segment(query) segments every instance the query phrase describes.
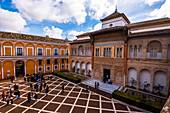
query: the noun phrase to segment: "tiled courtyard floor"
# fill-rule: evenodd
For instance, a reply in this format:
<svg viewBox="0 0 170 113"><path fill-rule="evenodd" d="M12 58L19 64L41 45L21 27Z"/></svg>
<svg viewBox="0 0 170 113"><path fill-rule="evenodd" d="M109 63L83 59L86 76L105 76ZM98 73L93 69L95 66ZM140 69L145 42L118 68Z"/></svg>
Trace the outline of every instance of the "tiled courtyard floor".
<svg viewBox="0 0 170 113"><path fill-rule="evenodd" d="M21 93L21 98L19 99L14 99L14 104L6 105L6 102L2 101L2 96L0 99L0 112L5 113L51 113L55 112L66 113L136 113L147 112L142 110L135 107L135 108L131 106L127 105L116 100L110 99L101 95L95 93L91 91L87 92L86 92L84 88L77 86L77 85L67 81L60 78L54 77L53 80L46 80L46 82L49 87L49 94L46 96L44 89L41 93L37 92L38 96L38 100L36 103L33 98L29 104L27 101L27 95L29 91L30 93L30 83L24 83L23 80L15 81L12 85L12 89L13 91L13 86L16 82L19 86L19 89ZM0 84L0 94L9 90L8 86L10 82L5 81L1 81ZM61 87L64 83L65 87L65 91L61 93ZM31 83L34 84L36 83Z"/></svg>

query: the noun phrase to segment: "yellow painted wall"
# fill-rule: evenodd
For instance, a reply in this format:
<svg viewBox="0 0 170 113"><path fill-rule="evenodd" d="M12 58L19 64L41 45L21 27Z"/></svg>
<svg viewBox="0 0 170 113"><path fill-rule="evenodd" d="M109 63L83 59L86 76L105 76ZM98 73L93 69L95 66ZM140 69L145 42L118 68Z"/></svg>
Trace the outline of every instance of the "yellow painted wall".
<svg viewBox="0 0 170 113"><path fill-rule="evenodd" d="M62 63L62 59L60 59L60 70L62 71L66 69L64 68L62 70L62 65L64 65L65 68L65 61L64 59L64 63Z"/></svg>
<svg viewBox="0 0 170 113"><path fill-rule="evenodd" d="M55 60L54 58L53 63L53 71L59 71L59 59L57 59L58 64L56 64L55 64ZM54 68L55 66L56 65L58 66L58 69L56 69Z"/></svg>
<svg viewBox="0 0 170 113"><path fill-rule="evenodd" d="M10 56L10 55L13 55L13 51L11 52L11 48L8 48L7 47L5 48L5 52L3 51L3 55L5 55L5 56ZM9 42L5 42L3 45L3 46L12 46L12 49L13 49L13 46L12 43ZM4 50L4 47L3 47L3 50ZM12 54L11 54L12 53Z"/></svg>
<svg viewBox="0 0 170 113"><path fill-rule="evenodd" d="M47 65L47 62L48 58L45 62L45 72L48 73L52 72L52 60L50 60L50 65ZM47 71L47 66L50 66L51 68L51 70Z"/></svg>
<svg viewBox="0 0 170 113"><path fill-rule="evenodd" d="M4 78L6 79L8 74L11 75L7 77L9 78L11 76L14 76L14 66L12 61L7 61L5 62L4 62L3 66Z"/></svg>
<svg viewBox="0 0 170 113"><path fill-rule="evenodd" d="M35 49L33 44L27 44L26 48L27 47L33 47L33 50L32 48L28 48L28 56L35 55ZM34 51L34 54L31 53Z"/></svg>
<svg viewBox="0 0 170 113"><path fill-rule="evenodd" d="M26 73L31 75L35 73L35 61L31 60L28 60L26 63Z"/></svg>
<svg viewBox="0 0 170 113"><path fill-rule="evenodd" d="M36 70L38 75L38 73L43 74L44 72L44 60L40 59L42 60L42 65L39 65L39 60L37 60L36 65L37 63L36 67L37 65ZM40 72L38 72L38 67L42 67L42 71Z"/></svg>

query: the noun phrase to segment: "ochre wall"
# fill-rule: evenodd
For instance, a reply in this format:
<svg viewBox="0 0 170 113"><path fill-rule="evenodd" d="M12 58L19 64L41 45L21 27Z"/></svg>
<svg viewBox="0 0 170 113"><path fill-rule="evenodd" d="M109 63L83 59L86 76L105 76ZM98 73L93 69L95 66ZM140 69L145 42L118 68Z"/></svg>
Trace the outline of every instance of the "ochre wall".
<svg viewBox="0 0 170 113"><path fill-rule="evenodd" d="M52 60L48 59L45 61L45 73L49 73L52 72ZM50 65L47 65L47 60L50 60ZM48 71L47 70L47 66L50 66L51 69Z"/></svg>
<svg viewBox="0 0 170 113"><path fill-rule="evenodd" d="M39 59L39 60L37 60L36 64L37 68L36 66L37 75L38 73L43 74L44 72L44 60L43 59ZM42 67L42 71L40 72L38 72L38 67ZM39 61L40 60L42 60L42 65L39 65Z"/></svg>
<svg viewBox="0 0 170 113"><path fill-rule="evenodd" d="M31 60L28 60L26 63L26 73L31 75L35 73L35 61Z"/></svg>
<svg viewBox="0 0 170 113"><path fill-rule="evenodd" d="M8 74L11 75L7 77L9 78L9 77L14 75L14 66L12 61L5 61L3 65L4 78L6 79Z"/></svg>

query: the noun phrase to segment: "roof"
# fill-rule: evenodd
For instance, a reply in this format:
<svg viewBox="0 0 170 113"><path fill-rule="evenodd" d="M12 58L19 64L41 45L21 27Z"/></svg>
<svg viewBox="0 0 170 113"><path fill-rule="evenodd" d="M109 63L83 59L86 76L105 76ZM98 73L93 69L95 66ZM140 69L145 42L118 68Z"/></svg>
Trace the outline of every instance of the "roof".
<svg viewBox="0 0 170 113"><path fill-rule="evenodd" d="M69 43L69 44L73 44L80 43L87 43L92 41L89 39L85 39L87 40L72 40L74 41Z"/></svg>
<svg viewBox="0 0 170 113"><path fill-rule="evenodd" d="M23 40L39 41L43 42L47 42L60 43L64 43L71 42L67 39L65 40L59 39L57 39L45 37L37 36L25 34L14 33L10 32L4 32L0 31L0 38L14 39Z"/></svg>
<svg viewBox="0 0 170 113"><path fill-rule="evenodd" d="M162 19L157 19L145 21L134 23L127 25L129 28L137 27L149 25L156 24L165 23L169 22L167 23L170 23L170 18L160 18Z"/></svg>
<svg viewBox="0 0 170 113"><path fill-rule="evenodd" d="M123 17L129 25L130 23L130 22L128 18L126 17L124 13L120 13L116 11L115 12L108 16L100 20L103 21L101 22L108 20L120 17Z"/></svg>
<svg viewBox="0 0 170 113"><path fill-rule="evenodd" d="M170 34L170 29L167 29L165 30L151 31L145 32L135 33L131 33L127 36L130 37L137 37L148 36L159 35L163 35Z"/></svg>

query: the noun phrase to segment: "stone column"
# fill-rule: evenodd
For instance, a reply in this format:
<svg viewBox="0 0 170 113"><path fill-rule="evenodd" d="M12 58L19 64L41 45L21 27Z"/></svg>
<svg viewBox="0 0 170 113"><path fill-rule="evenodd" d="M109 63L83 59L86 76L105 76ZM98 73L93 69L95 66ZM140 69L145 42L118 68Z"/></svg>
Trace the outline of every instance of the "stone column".
<svg viewBox="0 0 170 113"><path fill-rule="evenodd" d="M162 50L162 60L167 60L167 53L168 47L164 47L163 45Z"/></svg>
<svg viewBox="0 0 170 113"><path fill-rule="evenodd" d="M52 73L53 71L53 64L54 60L52 58Z"/></svg>
<svg viewBox="0 0 170 113"><path fill-rule="evenodd" d="M77 62L75 62L75 74L77 70Z"/></svg>
<svg viewBox="0 0 170 113"><path fill-rule="evenodd" d="M4 75L3 68L3 61L1 61L2 66L1 64L2 68L1 66L2 70L2 79L4 79Z"/></svg>
<svg viewBox="0 0 170 113"><path fill-rule="evenodd" d="M1 56L3 56L2 49L2 44L1 47Z"/></svg>
<svg viewBox="0 0 170 113"><path fill-rule="evenodd" d="M26 71L26 59L24 63L25 65L25 74L27 74Z"/></svg>
<svg viewBox="0 0 170 113"><path fill-rule="evenodd" d="M11 54L15 56L15 52L16 54L15 50L15 46L13 46L13 54Z"/></svg>
<svg viewBox="0 0 170 113"><path fill-rule="evenodd" d="M139 90L140 84L140 73L138 68L137 73L137 80L136 89Z"/></svg>
<svg viewBox="0 0 170 113"><path fill-rule="evenodd" d="M150 85L150 93L154 92L153 91L154 78L154 72L155 71L151 70L151 74Z"/></svg>
<svg viewBox="0 0 170 113"><path fill-rule="evenodd" d="M146 59L146 54L147 46L147 42L143 41L142 47L143 45L142 50L142 59Z"/></svg>
<svg viewBox="0 0 170 113"><path fill-rule="evenodd" d="M45 73L45 58L44 60L44 75Z"/></svg>
<svg viewBox="0 0 170 113"><path fill-rule="evenodd" d="M35 74L37 74L36 68L37 66L36 62L37 62L35 59Z"/></svg>
<svg viewBox="0 0 170 113"><path fill-rule="evenodd" d="M59 60L59 72L60 70L60 58Z"/></svg>

